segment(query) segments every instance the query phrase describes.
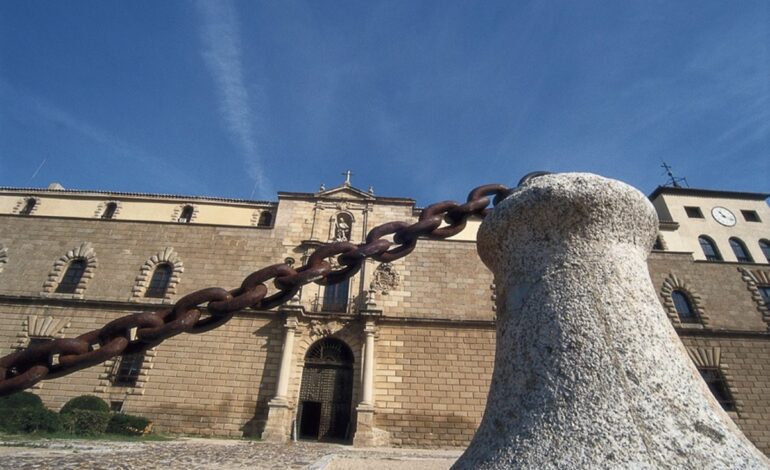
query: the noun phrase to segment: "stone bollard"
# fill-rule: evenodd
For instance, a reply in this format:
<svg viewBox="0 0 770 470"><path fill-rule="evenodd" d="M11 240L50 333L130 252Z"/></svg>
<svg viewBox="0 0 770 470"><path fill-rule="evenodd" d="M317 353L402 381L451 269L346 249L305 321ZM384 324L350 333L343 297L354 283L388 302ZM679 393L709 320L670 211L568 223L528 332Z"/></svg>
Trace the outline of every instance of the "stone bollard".
<svg viewBox="0 0 770 470"><path fill-rule="evenodd" d="M474 438L453 469L564 468L770 468L770 461L744 437L713 397L683 347L662 308L648 274L646 260L657 232L658 220L652 205L642 193L624 183L590 174L575 173L541 176L523 184L485 219L478 233L478 251L485 264L494 272L497 286L497 339L494 371L484 417Z"/></svg>

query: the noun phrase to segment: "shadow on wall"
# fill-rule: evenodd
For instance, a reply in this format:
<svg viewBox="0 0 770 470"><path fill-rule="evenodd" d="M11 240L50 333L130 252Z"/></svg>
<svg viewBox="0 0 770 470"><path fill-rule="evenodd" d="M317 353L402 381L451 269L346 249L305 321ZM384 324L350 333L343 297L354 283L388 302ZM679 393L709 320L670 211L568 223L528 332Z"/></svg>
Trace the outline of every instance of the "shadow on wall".
<svg viewBox="0 0 770 470"><path fill-rule="evenodd" d="M262 372L256 399L254 414L250 420L246 422L242 428L243 435L248 437L261 436L265 427L268 415L268 402L275 396L283 344L283 318L276 317L267 324L259 328L252 333L256 338L265 338L263 348L265 348L265 362L261 366ZM260 370L259 364L254 363L254 370Z"/></svg>

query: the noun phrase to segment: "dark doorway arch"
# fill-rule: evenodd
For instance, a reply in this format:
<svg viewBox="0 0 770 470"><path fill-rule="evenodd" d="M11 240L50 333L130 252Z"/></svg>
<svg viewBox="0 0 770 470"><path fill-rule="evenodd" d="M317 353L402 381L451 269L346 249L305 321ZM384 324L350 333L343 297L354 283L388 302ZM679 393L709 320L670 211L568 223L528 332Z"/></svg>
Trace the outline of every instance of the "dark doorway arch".
<svg viewBox="0 0 770 470"><path fill-rule="evenodd" d="M299 424L299 437L304 439L325 440L348 440L350 435L351 408L353 381L353 355L350 349L343 341L333 338L324 338L311 345L305 357L305 363L301 385L298 410Z"/></svg>

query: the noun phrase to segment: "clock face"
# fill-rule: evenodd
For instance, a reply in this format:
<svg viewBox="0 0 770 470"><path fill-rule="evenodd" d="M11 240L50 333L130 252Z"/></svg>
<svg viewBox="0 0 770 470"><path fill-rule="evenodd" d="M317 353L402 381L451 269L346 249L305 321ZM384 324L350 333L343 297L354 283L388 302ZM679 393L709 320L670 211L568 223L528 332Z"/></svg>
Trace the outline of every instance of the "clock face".
<svg viewBox="0 0 770 470"><path fill-rule="evenodd" d="M734 214L729 210L723 207L715 206L711 211L713 218L719 223L725 226L729 226L730 227L736 225L736 218Z"/></svg>

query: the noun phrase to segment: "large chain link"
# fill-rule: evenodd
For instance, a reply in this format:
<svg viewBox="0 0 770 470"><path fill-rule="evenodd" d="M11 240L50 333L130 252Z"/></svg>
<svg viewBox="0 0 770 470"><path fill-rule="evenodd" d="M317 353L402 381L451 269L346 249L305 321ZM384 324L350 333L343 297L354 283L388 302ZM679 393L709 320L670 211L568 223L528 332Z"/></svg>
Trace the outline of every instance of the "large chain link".
<svg viewBox="0 0 770 470"><path fill-rule="evenodd" d="M296 269L286 264L275 264L252 273L245 278L240 287L229 291L218 287L205 288L191 293L178 300L174 305L158 311L127 315L107 323L102 328L90 331L75 338L55 339L47 343L30 347L0 358L0 397L26 389L44 379L57 378L100 363L120 355L141 353L180 333L198 334L218 327L229 321L236 312L248 308L267 310L279 305L294 297L302 286L314 282L323 285L336 284L356 274L368 257L380 262L391 262L406 256L415 249L418 238L445 239L461 232L471 216L485 217L493 196L495 205L512 191L500 184L489 184L478 187L471 191L465 203L461 204L451 201L444 201L425 207L416 223L390 222L375 227L368 233L365 243L358 245L343 241L326 244L316 249L304 265ZM265 283L272 280L278 291L267 297L268 288ZM336 257L340 268L335 270L327 259ZM392 242L383 237L392 235Z"/></svg>

